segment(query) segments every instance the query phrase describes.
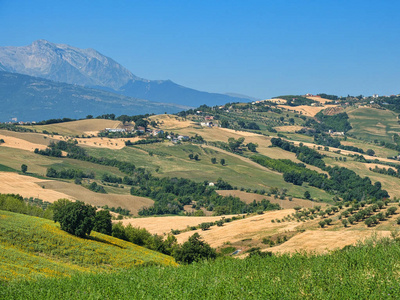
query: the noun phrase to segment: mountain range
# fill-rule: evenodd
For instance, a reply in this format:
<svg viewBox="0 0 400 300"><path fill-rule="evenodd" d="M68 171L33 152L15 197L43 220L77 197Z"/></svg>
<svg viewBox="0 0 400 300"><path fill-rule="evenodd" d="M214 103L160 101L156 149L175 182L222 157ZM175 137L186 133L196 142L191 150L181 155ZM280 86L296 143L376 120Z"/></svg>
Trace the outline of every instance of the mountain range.
<svg viewBox="0 0 400 300"><path fill-rule="evenodd" d="M63 44L56 44L43 40L36 40L31 45L20 47L0 47L0 70L5 72L18 73L64 83L73 84L91 88L100 89L130 97L165 103L171 103L193 107L197 107L203 104L212 105L220 105L229 102L237 102L250 101L251 97L232 94L209 93L196 90L179 85L169 80L151 80L140 78L112 59L92 49L81 49Z"/></svg>
<svg viewBox="0 0 400 300"><path fill-rule="evenodd" d="M0 111L0 122L10 121L15 118L22 121L38 121L56 118L83 118L90 114L95 116L112 113L119 115L133 115L150 113L161 114L166 112L173 113L187 109L190 107L181 105L155 102L126 96L101 90L88 88L82 86L53 81L42 78L25 75L17 73L12 73L0 71L0 101L2 108Z"/></svg>

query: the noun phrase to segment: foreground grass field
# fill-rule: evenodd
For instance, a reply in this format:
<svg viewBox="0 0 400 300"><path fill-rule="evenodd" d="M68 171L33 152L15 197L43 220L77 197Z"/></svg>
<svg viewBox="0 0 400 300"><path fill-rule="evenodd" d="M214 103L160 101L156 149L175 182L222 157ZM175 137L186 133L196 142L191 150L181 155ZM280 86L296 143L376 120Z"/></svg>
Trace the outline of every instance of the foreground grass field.
<svg viewBox="0 0 400 300"><path fill-rule="evenodd" d="M389 239L378 241L371 240L358 246L336 251L325 255L313 255L299 254L264 257L256 256L242 260L229 259L221 259L214 262L204 262L176 268L153 266L133 269L112 274L77 274L70 278L4 283L0 283L0 298L5 299L170 299L397 299L400 292L399 264L400 254L400 243Z"/></svg>
<svg viewBox="0 0 400 300"><path fill-rule="evenodd" d="M107 272L125 269L146 263L154 263L162 265L176 265L173 258L112 237L94 232L86 239L77 238L61 230L58 224L48 220L4 211L0 211L0 281L31 279L36 279L40 277L53 277L68 276L81 272ZM0 295L0 299L5 299Z"/></svg>

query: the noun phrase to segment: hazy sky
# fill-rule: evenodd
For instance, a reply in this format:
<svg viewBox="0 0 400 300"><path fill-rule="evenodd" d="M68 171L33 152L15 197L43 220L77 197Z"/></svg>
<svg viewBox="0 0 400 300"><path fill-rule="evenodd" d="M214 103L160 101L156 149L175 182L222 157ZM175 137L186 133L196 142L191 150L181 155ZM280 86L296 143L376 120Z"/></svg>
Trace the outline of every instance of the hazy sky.
<svg viewBox="0 0 400 300"><path fill-rule="evenodd" d="M137 76L149 79L168 79L185 86L209 92L234 92L261 98L290 94L318 93L322 92L340 95L362 95L400 93L400 1L342 1L338 0L298 1L225 1L221 0L177 1L124 1L74 0L64 1L6 1L0 0L0 46L24 46L38 39L45 39L55 43L62 43L81 48L93 48L119 62Z"/></svg>

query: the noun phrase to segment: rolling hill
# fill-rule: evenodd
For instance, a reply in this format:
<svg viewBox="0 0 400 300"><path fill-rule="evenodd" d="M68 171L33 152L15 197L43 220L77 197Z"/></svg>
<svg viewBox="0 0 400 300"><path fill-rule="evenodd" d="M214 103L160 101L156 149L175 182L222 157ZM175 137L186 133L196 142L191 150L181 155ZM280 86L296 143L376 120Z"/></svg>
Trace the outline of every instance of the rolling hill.
<svg viewBox="0 0 400 300"><path fill-rule="evenodd" d="M113 113L118 115L125 114L131 115L151 113L177 112L188 108L187 106L181 105L162 103L129 97L109 92L66 83L57 82L41 78L6 72L0 72L0 100L2 104L2 108L0 114L0 121L4 122L9 121L13 118L23 121L39 121L51 118L61 118L65 117L74 118L83 118L90 114L96 116L109 113Z"/></svg>
<svg viewBox="0 0 400 300"><path fill-rule="evenodd" d="M173 258L112 237L94 232L86 239L79 238L62 231L53 221L0 210L0 229L2 233L0 237L0 246L2 257L0 264L0 279L4 280L23 279L31 279L41 277L53 277L68 276L82 272L110 272L134 267L146 263L154 263L162 265L176 265Z"/></svg>

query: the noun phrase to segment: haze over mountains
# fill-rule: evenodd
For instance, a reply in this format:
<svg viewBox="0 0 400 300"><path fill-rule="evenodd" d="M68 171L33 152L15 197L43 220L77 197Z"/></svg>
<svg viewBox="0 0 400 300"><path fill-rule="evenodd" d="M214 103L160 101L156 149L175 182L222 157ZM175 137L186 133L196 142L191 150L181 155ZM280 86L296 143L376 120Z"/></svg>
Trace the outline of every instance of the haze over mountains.
<svg viewBox="0 0 400 300"><path fill-rule="evenodd" d="M138 77L112 59L101 54L93 49L81 49L63 44L56 44L43 40L37 40L30 45L22 47L0 47L0 71L15 73L44 78L49 80L104 90L134 98L166 103L171 103L193 107L197 107L202 104L215 105L231 102L249 101L250 97L227 94L207 93L181 86L169 80L149 80ZM4 97L1 92L0 97Z"/></svg>
<svg viewBox="0 0 400 300"><path fill-rule="evenodd" d="M181 105L155 102L126 96L101 90L88 88L82 86L63 83L16 73L4 72L0 71L0 101L2 105L0 112L0 122L11 121L14 117L19 121L37 121L63 117L74 118L83 118L90 114L94 116L111 113L118 115L133 115L150 113L161 114L165 112L172 113L188 109L190 107Z"/></svg>

